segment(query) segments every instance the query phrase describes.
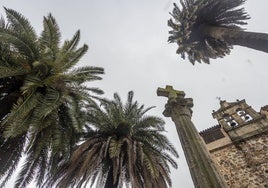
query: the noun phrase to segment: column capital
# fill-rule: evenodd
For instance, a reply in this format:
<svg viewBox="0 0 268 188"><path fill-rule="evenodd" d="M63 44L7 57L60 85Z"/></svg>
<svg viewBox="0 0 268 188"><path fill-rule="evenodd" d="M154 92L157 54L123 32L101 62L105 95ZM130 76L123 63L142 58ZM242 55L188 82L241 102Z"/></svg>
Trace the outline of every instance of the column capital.
<svg viewBox="0 0 268 188"><path fill-rule="evenodd" d="M165 111L164 109L163 115L166 117L171 117L172 109L174 112L175 110L178 115L182 115L189 116L191 119L192 115L192 111L193 112L191 108L193 107L193 99L191 98L185 98L177 97L176 99L172 98L168 100L165 106Z"/></svg>

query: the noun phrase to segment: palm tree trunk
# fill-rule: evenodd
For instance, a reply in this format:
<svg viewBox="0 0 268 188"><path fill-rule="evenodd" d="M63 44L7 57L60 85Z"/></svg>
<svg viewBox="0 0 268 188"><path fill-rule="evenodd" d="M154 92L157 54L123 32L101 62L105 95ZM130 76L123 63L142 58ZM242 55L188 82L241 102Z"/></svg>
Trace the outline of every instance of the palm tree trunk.
<svg viewBox="0 0 268 188"><path fill-rule="evenodd" d="M214 38L228 42L231 45L237 45L246 47L261 51L268 53L268 34L264 33L248 32L242 30L238 28L217 27L212 26L205 26L201 27L201 30L205 36Z"/></svg>
<svg viewBox="0 0 268 188"><path fill-rule="evenodd" d="M117 176L117 179L114 184L113 171L113 165L111 165L111 166L108 173L106 181L105 186L104 188L118 188L119 178L118 174Z"/></svg>
<svg viewBox="0 0 268 188"><path fill-rule="evenodd" d="M250 32L240 31L234 41L234 44L237 45L243 46L257 50L262 51L267 53L268 51L268 34L264 33L260 33Z"/></svg>

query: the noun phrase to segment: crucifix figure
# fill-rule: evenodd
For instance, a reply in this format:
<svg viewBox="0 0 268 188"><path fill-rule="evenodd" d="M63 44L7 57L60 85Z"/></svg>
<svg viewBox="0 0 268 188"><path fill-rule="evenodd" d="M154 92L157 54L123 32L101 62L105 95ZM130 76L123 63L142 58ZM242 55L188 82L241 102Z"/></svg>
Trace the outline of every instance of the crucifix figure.
<svg viewBox="0 0 268 188"><path fill-rule="evenodd" d="M171 117L176 126L177 131L188 165L195 187L200 188L223 188L227 187L224 181L223 181L210 157L209 153L206 148L199 134L191 120L192 113L193 101L191 98L184 98L186 94L182 91L174 90L172 86L166 86L166 88L157 88L157 95L167 97L168 99L163 115L167 117Z"/></svg>

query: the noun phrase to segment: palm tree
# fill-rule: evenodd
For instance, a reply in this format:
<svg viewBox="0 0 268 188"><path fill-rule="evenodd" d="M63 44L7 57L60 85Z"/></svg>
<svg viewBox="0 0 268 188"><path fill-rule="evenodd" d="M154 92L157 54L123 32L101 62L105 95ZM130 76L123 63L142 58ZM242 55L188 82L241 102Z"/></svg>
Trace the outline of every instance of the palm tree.
<svg viewBox="0 0 268 188"><path fill-rule="evenodd" d="M181 10L176 4L171 14L174 20L170 19L167 24L173 29L170 32L169 42L176 42L179 46L176 53L181 54L182 59L185 59L185 52L188 56L189 61L194 65L195 61L209 63L210 58L216 59L214 58L222 57L230 53L230 50L234 44L247 47L265 52L268 52L268 34L249 32L244 31L240 26L246 24L245 20L249 19L249 17L245 12L243 8L237 8L245 2L245 0L180 0L182 8Z"/></svg>
<svg viewBox="0 0 268 188"><path fill-rule="evenodd" d="M97 106L92 110L88 112L88 131L86 140L77 147L72 156L70 161L59 167L59 171L53 176L49 178L45 185L48 187L55 185L62 187L80 187L91 182L91 186L96 183L97 187L112 188L122 187L124 185L131 185L131 187L139 188L143 187L150 188L163 188L171 186L171 180L169 175L170 171L169 164L176 168L178 167L171 155L178 157L178 154L172 145L162 133L164 130L164 123L162 119L144 114L153 107L145 109L143 105L140 106L137 101L133 102L133 92L129 92L127 102L123 104L118 94L114 94L114 100L101 104L101 107Z"/></svg>
<svg viewBox="0 0 268 188"><path fill-rule="evenodd" d="M48 171L53 171L55 164L64 159L69 158L75 144L79 141L84 128L84 124L85 107L94 102L98 95L104 93L99 88L85 86L87 82L101 79L100 75L104 73L103 68L90 66L75 68L82 56L89 50L87 45L77 48L81 33L77 31L71 40L66 40L61 46L60 41L61 34L55 19L51 14L44 18L43 23L44 28L40 36L37 35L27 19L19 13L13 10L5 8L7 23L2 18L0 25L0 105L5 104L8 108L5 110L0 109L0 119L1 123L0 130L0 152L5 152L7 155L1 153L0 156L4 156L7 162L4 168L0 170L0 178L2 178L2 185L4 185L16 167L25 147L26 159L16 182L16 187L24 187L35 177L37 180L37 186L41 185ZM20 143L20 147L14 152L9 150L16 147L16 143Z"/></svg>

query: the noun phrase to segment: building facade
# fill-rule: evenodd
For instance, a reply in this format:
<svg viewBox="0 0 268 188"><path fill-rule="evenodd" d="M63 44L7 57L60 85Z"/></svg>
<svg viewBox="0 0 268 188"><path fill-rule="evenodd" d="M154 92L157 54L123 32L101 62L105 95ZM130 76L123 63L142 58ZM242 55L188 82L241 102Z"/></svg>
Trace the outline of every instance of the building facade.
<svg viewBox="0 0 268 188"><path fill-rule="evenodd" d="M220 101L220 109L212 113L213 117L217 120L219 124L200 132L200 134L218 170L230 188L268 188L268 105L261 108L260 112L256 111L243 100L236 100L238 101L230 103L225 101Z"/></svg>

